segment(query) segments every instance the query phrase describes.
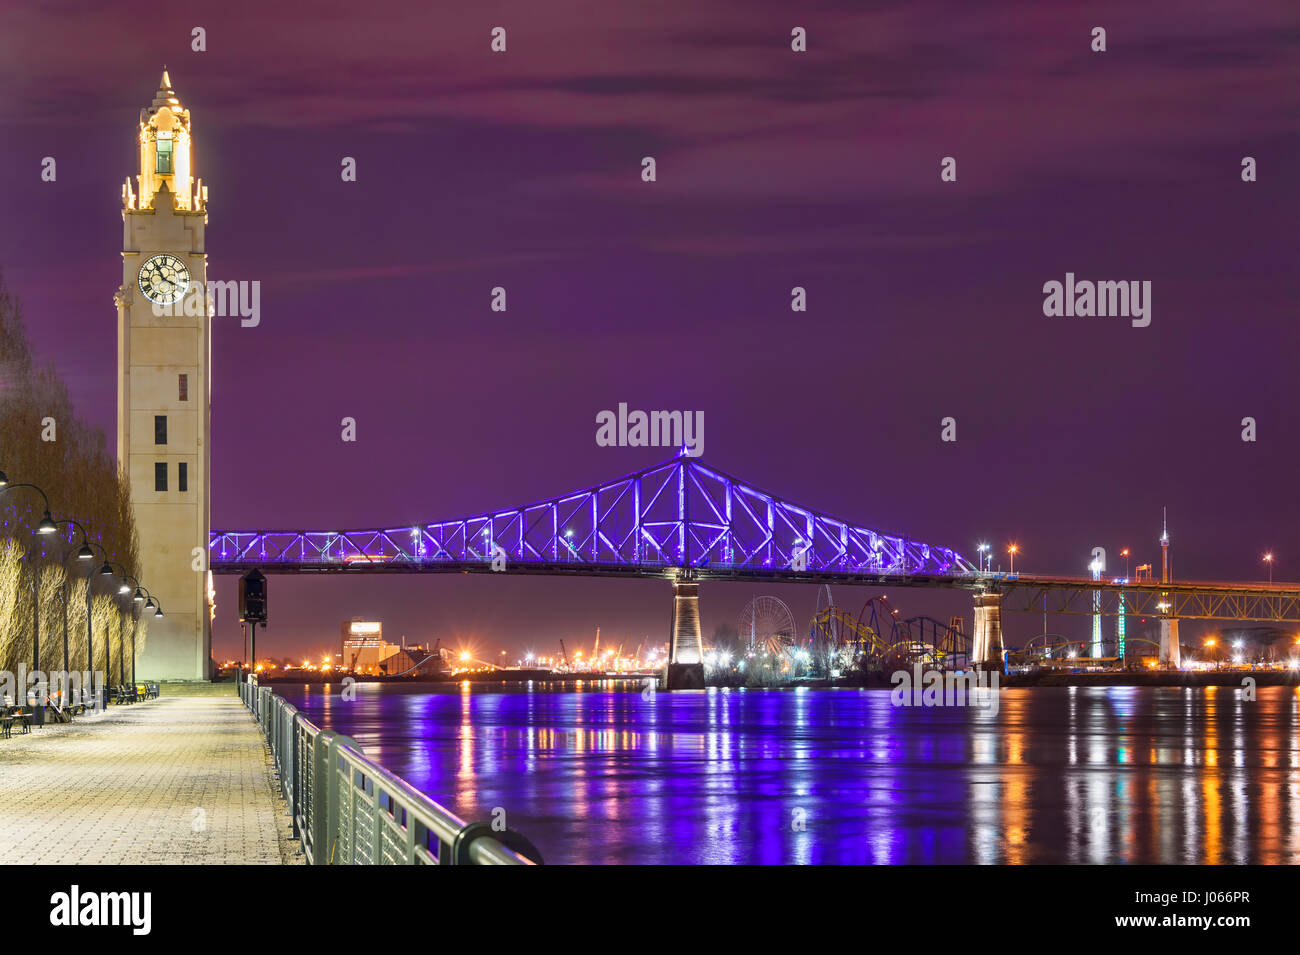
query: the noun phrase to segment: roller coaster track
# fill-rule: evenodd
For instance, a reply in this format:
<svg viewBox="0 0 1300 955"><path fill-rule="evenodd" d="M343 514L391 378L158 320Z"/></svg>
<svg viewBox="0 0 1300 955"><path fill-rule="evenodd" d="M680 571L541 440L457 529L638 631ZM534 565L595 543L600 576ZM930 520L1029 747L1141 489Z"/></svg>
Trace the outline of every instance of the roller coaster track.
<svg viewBox="0 0 1300 955"><path fill-rule="evenodd" d="M869 598L857 616L833 606L818 611L809 623L809 645L852 646L855 658L872 666L897 665L920 661L955 667L963 664L970 651L970 639L959 630L923 614L903 621L885 596Z"/></svg>

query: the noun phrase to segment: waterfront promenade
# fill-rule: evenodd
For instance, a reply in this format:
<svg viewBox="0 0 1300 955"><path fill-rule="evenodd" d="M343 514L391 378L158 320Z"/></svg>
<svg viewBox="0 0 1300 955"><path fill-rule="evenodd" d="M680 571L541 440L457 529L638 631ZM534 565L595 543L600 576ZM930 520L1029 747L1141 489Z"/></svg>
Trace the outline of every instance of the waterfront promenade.
<svg viewBox="0 0 1300 955"><path fill-rule="evenodd" d="M110 709L107 713L0 739L0 863L105 864L301 864L289 831L289 813L272 776L271 762L263 736L231 687L220 695L178 696L165 686L159 699Z"/></svg>

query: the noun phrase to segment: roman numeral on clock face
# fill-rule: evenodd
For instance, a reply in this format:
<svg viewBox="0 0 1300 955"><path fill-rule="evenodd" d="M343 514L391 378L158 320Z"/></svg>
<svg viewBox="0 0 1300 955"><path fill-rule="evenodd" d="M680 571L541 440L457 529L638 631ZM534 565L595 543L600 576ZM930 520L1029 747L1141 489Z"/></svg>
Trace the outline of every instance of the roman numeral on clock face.
<svg viewBox="0 0 1300 955"><path fill-rule="evenodd" d="M139 288L148 300L158 305L169 305L179 300L187 291L189 284L189 272L184 263L175 256L168 254L159 254L151 257L142 265L139 276Z"/></svg>

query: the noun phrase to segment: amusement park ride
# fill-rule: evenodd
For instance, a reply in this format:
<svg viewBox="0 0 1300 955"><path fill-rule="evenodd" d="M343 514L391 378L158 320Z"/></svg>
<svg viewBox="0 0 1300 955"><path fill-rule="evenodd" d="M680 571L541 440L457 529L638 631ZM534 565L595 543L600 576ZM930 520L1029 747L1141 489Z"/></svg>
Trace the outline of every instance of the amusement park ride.
<svg viewBox="0 0 1300 955"><path fill-rule="evenodd" d="M947 624L924 614L903 619L885 594L868 598L856 614L835 604L828 584L819 588L816 605L805 627L797 627L790 606L778 597L767 595L752 598L741 613L738 630L744 657L783 676L834 677L850 670L890 672L919 664L928 669L963 670L971 665L971 641L960 615L951 617ZM1045 632L1029 639L1023 647L1006 649L1006 663L1009 668L1112 667L1124 663L1119 656L1093 657L1090 639ZM1131 634L1125 640L1130 655L1152 659L1158 657L1160 642Z"/></svg>
<svg viewBox="0 0 1300 955"><path fill-rule="evenodd" d="M850 668L885 671L917 665L947 669L965 669L970 663L971 644L960 617L952 617L947 624L925 615L904 619L884 595L869 597L857 614L835 605L828 584L819 588L816 607L805 629L797 630L788 604L774 596L762 596L752 599L742 612L738 633L749 655L765 655L770 665L789 673L803 663L811 675L836 676Z"/></svg>

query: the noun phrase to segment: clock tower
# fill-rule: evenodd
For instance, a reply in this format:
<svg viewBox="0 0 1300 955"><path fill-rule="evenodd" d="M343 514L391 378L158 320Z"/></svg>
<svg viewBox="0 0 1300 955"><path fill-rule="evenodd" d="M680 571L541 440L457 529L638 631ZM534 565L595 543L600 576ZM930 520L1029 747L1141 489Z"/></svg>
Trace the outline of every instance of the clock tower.
<svg viewBox="0 0 1300 955"><path fill-rule="evenodd" d="M211 321L207 298L205 230L207 190L194 176L190 111L181 105L165 69L152 104L140 112L138 128L139 173L123 185L123 281L115 296L118 324L118 462L129 484L139 536L140 582L160 604L165 616L150 619L146 643L138 658L135 675L142 680L209 678L210 646L209 495Z"/></svg>

